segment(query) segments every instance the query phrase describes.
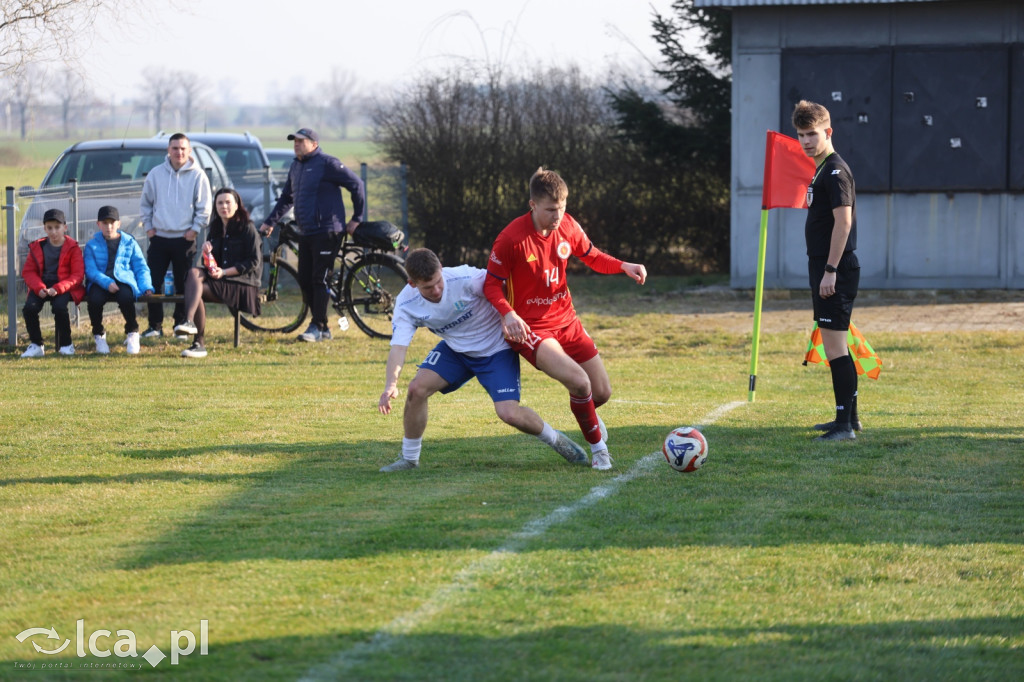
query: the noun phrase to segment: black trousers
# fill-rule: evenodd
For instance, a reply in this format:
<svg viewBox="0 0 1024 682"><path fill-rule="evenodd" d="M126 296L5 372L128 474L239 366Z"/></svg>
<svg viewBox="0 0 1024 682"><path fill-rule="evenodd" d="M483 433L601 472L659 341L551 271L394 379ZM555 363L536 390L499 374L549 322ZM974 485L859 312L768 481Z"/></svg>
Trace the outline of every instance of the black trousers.
<svg viewBox="0 0 1024 682"><path fill-rule="evenodd" d="M329 232L300 236L298 247L298 278L303 297L309 306L312 313L312 322L324 329L328 327L327 314L329 300L328 279L340 241L339 237Z"/></svg>
<svg viewBox="0 0 1024 682"><path fill-rule="evenodd" d="M72 345L69 306L72 301L71 294L67 292L54 297L40 298L35 292L29 292L23 310L23 316L27 332L32 343L42 346L43 342L40 323L40 314L46 301L50 303L55 322L57 348Z"/></svg>
<svg viewBox="0 0 1024 682"><path fill-rule="evenodd" d="M168 238L155 236L150 238L147 259L155 290L160 294L168 267L172 269L175 291L178 295L184 293L186 277L193 264L197 249L195 240L190 241L183 238ZM162 304L151 302L148 306L149 327L157 329L162 328L164 313ZM179 302L174 305L173 319L175 325L185 321L184 303Z"/></svg>
<svg viewBox="0 0 1024 682"><path fill-rule="evenodd" d="M136 298L132 289L129 285L118 282L118 291L113 293L97 284L91 284L87 292L87 306L93 335L103 335L105 331L103 323L103 309L106 302L116 301L125 321L124 330L125 334L138 331L139 327L137 320L135 305Z"/></svg>

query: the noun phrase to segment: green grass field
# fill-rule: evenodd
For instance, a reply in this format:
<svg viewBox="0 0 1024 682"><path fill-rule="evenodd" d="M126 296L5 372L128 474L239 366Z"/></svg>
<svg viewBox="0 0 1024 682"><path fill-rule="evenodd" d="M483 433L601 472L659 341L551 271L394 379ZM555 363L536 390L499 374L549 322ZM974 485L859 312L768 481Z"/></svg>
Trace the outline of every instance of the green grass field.
<svg viewBox="0 0 1024 682"><path fill-rule="evenodd" d="M669 298L630 296L626 278L587 279L576 302L609 367L616 395L603 409L616 467L606 474L570 466L544 445L499 423L477 383L434 400L420 471L378 474L399 453L401 414L377 415L387 345L352 331L317 346L243 331L243 346L232 349L228 317L214 318L207 360L180 359L180 341L145 342L141 357L126 357L113 324L111 357L95 356L83 331L77 356L22 360L5 349L0 358L4 380L0 428L0 679L112 679L89 666L135 665L151 676L190 680L1007 680L1024 678L1024 413L1024 334L867 333L886 363L880 381L861 381L862 436L855 443L815 444L807 425L830 418L827 369L801 366L807 330L763 336L757 402L746 403L750 335L705 329L697 318L673 314ZM675 474L655 452L671 427L702 423L710 444L709 463L696 474ZM529 366L523 367L524 400L579 441L564 391ZM187 649L188 631L200 640L202 620L208 624L207 648L151 665L140 656L154 646L169 657L173 630L179 650ZM421 330L409 358L422 357L435 340ZM59 637L15 637L26 629L54 627ZM617 316L596 314L609 298L629 311ZM83 621L85 657L76 655L77 620ZM132 632L139 657L121 657L130 642L119 630Z"/></svg>
<svg viewBox="0 0 1024 682"><path fill-rule="evenodd" d="M0 189L10 186L16 189L26 186L38 187L49 167L64 150L76 142L96 138L88 133L81 133L69 139L56 139L50 138L21 140L17 138L0 138ZM366 136L369 132L361 128L353 128L350 138L345 140L323 139L322 146L326 152L339 158L347 165L356 168L362 163L380 163L382 159L379 150ZM249 131L259 137L264 148L291 148L292 144L285 139L292 130L279 127L254 128ZM154 132L138 129L128 131L128 137L150 137ZM244 132L245 128L218 128L218 132Z"/></svg>

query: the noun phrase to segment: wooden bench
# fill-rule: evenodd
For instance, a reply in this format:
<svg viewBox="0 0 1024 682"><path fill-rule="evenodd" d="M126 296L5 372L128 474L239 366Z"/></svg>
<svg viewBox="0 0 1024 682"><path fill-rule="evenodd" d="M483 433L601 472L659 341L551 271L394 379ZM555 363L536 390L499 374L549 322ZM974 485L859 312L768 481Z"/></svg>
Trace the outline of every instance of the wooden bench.
<svg viewBox="0 0 1024 682"><path fill-rule="evenodd" d="M159 294L141 295L136 301L140 303L171 303L184 302L184 294L165 295ZM239 347L240 343L240 310L228 308L233 313L234 323L234 347Z"/></svg>

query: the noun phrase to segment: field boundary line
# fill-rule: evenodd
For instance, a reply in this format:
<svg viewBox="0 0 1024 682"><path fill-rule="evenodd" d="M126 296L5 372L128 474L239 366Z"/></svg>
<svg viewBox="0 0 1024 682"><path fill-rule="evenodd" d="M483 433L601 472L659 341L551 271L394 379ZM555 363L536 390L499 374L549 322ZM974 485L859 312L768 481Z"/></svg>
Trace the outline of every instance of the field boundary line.
<svg viewBox="0 0 1024 682"><path fill-rule="evenodd" d="M593 488L585 495L570 505L558 507L545 516L529 521L518 531L512 533L503 545L459 571L448 584L441 587L416 609L400 615L376 632L369 641L359 643L338 653L328 662L314 665L300 678L300 682L313 682L323 680L337 680L347 668L389 648L399 639L452 605L458 595L472 588L480 577L493 571L503 562L519 553L530 541L545 534L551 527L565 522L578 513L617 493L622 486L654 468L664 458L660 450L644 455L627 471ZM699 428L711 425L727 413L747 403L742 400L719 405L695 424Z"/></svg>

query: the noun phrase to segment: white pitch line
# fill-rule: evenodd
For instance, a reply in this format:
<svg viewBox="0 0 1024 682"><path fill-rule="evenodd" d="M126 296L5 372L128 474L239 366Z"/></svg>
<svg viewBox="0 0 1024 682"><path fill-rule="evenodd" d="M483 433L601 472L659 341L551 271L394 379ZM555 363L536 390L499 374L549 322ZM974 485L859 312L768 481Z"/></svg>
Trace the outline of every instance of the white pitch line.
<svg viewBox="0 0 1024 682"><path fill-rule="evenodd" d="M615 494L624 484L653 468L662 459L662 452L656 451L642 457L627 471L602 484L591 489L589 493L570 505L557 508L544 517L529 521L518 531L512 534L502 546L460 570L447 585L442 586L427 600L416 609L400 615L376 632L369 641L359 643L338 653L329 662L313 666L300 678L300 682L340 679L343 672L354 664L390 648L395 642L449 607L461 593L475 586L479 578L495 570L502 562L515 555L530 541L543 535L552 527L568 520L576 514ZM744 405L745 401L734 401L717 407L699 421L698 428L710 425L735 408Z"/></svg>

